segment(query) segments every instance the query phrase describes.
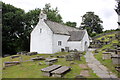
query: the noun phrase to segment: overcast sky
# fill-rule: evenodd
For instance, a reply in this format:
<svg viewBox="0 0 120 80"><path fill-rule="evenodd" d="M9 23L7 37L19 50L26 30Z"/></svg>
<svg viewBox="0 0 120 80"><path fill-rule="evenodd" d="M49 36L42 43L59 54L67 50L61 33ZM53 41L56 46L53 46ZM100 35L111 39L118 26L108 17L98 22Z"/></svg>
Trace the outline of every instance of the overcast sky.
<svg viewBox="0 0 120 80"><path fill-rule="evenodd" d="M81 16L83 16L86 12L91 11L95 12L95 14L99 16L101 19L102 21L103 19L103 24L104 30L115 29L119 26L117 25L118 17L115 11L114 11L116 3L116 1L114 0L3 0L3 2L7 3L8 5L8 3L16 7L21 8L25 10L25 12L29 12L27 11L32 10L36 8L40 8L42 9L46 3L50 3L52 7L53 8L58 7L59 13L60 13L62 17L64 22L69 21L73 22L77 22L77 26L80 26L80 24L82 20Z"/></svg>

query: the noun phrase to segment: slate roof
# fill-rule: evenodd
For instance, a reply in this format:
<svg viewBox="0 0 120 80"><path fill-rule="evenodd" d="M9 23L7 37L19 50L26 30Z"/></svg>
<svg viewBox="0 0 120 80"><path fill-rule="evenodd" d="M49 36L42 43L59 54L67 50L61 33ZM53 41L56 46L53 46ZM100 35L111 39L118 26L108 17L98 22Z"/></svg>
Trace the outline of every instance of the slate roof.
<svg viewBox="0 0 120 80"><path fill-rule="evenodd" d="M84 30L79 30L81 31L70 31L70 35L71 35L69 39L67 40L70 41L81 41L83 39L85 32Z"/></svg>
<svg viewBox="0 0 120 80"><path fill-rule="evenodd" d="M55 34L68 35L71 37L67 40L70 41L81 41L85 33L85 30L81 30L74 28L61 24L57 23L58 22L54 22L47 20L45 20L45 22L48 26L53 32Z"/></svg>

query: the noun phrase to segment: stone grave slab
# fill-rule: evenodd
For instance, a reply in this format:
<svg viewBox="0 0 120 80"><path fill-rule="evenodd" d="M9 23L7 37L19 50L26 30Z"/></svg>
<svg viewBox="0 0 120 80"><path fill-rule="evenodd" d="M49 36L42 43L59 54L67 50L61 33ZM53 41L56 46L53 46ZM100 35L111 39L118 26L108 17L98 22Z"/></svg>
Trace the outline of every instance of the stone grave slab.
<svg viewBox="0 0 120 80"><path fill-rule="evenodd" d="M88 70L83 70L80 72L80 76L81 75L85 77L89 77L90 75Z"/></svg>
<svg viewBox="0 0 120 80"><path fill-rule="evenodd" d="M85 69L89 67L85 64L79 64L80 68L81 68Z"/></svg>

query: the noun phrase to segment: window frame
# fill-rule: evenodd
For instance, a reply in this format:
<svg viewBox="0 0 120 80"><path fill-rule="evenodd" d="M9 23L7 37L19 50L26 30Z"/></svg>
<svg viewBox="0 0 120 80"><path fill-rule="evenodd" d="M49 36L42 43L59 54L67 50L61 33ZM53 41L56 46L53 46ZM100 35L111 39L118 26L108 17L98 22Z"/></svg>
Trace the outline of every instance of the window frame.
<svg viewBox="0 0 120 80"><path fill-rule="evenodd" d="M62 46L62 41L58 41L58 46Z"/></svg>

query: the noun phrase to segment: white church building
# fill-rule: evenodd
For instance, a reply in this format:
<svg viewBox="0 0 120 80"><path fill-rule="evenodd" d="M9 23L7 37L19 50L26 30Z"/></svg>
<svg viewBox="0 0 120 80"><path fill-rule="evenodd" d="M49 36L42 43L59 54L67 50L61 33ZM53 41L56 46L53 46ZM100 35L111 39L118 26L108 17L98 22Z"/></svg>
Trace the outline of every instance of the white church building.
<svg viewBox="0 0 120 80"><path fill-rule="evenodd" d="M90 43L88 34L86 30L81 30L67 26L66 26L62 24L58 23L48 20L47 21L47 17L46 14L45 14L41 12L39 16L39 21L38 23L31 33L30 50L30 52L38 52L40 54L52 54L57 52L61 52L61 50L75 50L75 49L79 51L83 51L87 50L88 46L89 48Z"/></svg>

